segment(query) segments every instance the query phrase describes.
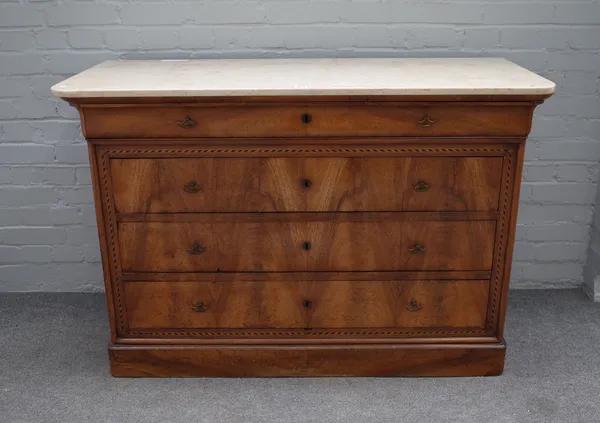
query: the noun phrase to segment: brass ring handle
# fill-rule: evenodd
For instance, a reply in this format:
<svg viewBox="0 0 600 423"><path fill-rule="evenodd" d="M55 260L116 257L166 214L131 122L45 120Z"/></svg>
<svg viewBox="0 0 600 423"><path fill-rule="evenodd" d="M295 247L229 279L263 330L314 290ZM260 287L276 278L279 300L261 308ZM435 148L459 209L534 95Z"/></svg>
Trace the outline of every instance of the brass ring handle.
<svg viewBox="0 0 600 423"><path fill-rule="evenodd" d="M308 251L311 250L312 246L311 242L304 242L303 241L302 246L303 249Z"/></svg>
<svg viewBox="0 0 600 423"><path fill-rule="evenodd" d="M196 181L195 180L191 180L185 184L183 190L188 193L196 193L200 191L201 190Z"/></svg>
<svg viewBox="0 0 600 423"><path fill-rule="evenodd" d="M305 124L309 124L312 120L312 115L308 114L309 113L305 113L301 115L301 121Z"/></svg>
<svg viewBox="0 0 600 423"><path fill-rule="evenodd" d="M422 305L419 305L416 300L411 300L409 305L405 307L408 311L412 312L416 312L422 309Z"/></svg>
<svg viewBox="0 0 600 423"><path fill-rule="evenodd" d="M183 120L182 122L178 123L178 126L185 129L189 129L195 127L196 125L196 121L195 121L188 115L186 115Z"/></svg>
<svg viewBox="0 0 600 423"><path fill-rule="evenodd" d="M409 252L414 255L421 255L425 254L426 250L426 248L417 243L413 246L414 247L409 248Z"/></svg>
<svg viewBox="0 0 600 423"><path fill-rule="evenodd" d="M191 307L194 312L205 312L207 311L209 307L204 305L203 301L197 301L195 305Z"/></svg>
<svg viewBox="0 0 600 423"><path fill-rule="evenodd" d="M427 182L423 180L418 180L416 184L414 186L414 190L417 192L426 192L431 188L432 184Z"/></svg>
<svg viewBox="0 0 600 423"><path fill-rule="evenodd" d="M205 250L205 248L200 246L198 243L194 243L191 248L192 249L188 249L187 252L192 255L197 255L202 254Z"/></svg>
<svg viewBox="0 0 600 423"><path fill-rule="evenodd" d="M425 114L421 121L416 122L422 127L431 127L436 121L430 118L428 114Z"/></svg>

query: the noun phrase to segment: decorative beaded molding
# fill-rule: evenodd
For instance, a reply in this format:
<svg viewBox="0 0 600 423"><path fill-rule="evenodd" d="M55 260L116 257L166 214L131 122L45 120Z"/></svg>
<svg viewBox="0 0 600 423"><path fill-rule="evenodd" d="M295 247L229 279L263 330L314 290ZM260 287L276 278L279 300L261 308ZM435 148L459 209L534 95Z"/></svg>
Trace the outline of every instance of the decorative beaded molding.
<svg viewBox="0 0 600 423"><path fill-rule="evenodd" d="M108 157L105 150L101 155L101 183L103 191L103 206L106 212L104 224L107 226L108 242L110 250L110 259L112 278L111 278L117 315L117 323L119 333L125 333L126 325L123 307L122 296L122 284L121 277L122 273L120 267L118 254L116 250L117 241L115 223L115 214L113 207L112 196L110 195L109 182L109 168Z"/></svg>
<svg viewBox="0 0 600 423"><path fill-rule="evenodd" d="M310 337L347 336L375 336L379 337L386 336L394 337L423 336L431 337L440 335L447 336L481 336L487 334L486 329L460 330L454 330L450 329L446 330L434 329L429 330L425 329L417 331L395 330L384 329L380 330L376 330L369 328L362 330L353 329L347 330L311 330L251 331L240 330L222 331L218 330L194 331L156 331L140 332L132 331L127 334L131 336L148 337L160 336L183 337L198 337L211 338L218 337L231 338L276 337L286 336L307 338Z"/></svg>
<svg viewBox="0 0 600 423"><path fill-rule="evenodd" d="M163 148L111 149L103 150L111 157L120 157L133 155L142 156L160 155L164 157L186 155L194 156L199 155L226 155L231 154L238 155L272 154L362 154L428 154L444 153L461 154L467 154L498 153L498 155L506 155L507 151L502 147L358 147L323 147L319 148L305 147L259 147L247 148L241 147L223 148Z"/></svg>
<svg viewBox="0 0 600 423"><path fill-rule="evenodd" d="M509 211L511 204L511 186L513 169L512 168L513 151L507 149L506 164L506 177L504 183L504 195L501 208L502 206L501 216L498 222L499 228L498 238L496 241L497 248L496 261L496 267L494 270L494 278L491 285L491 294L490 298L491 304L491 309L487 319L486 328L489 331L493 331L496 325L496 314L499 303L499 292L502 284L503 274L503 266L505 257L505 241L508 222Z"/></svg>

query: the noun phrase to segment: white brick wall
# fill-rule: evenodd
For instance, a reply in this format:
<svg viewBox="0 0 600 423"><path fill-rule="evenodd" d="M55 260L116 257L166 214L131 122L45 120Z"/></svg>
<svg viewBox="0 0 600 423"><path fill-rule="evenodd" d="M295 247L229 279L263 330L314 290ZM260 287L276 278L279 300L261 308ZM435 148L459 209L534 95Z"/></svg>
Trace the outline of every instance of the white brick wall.
<svg viewBox="0 0 600 423"><path fill-rule="evenodd" d="M0 291L81 291L102 289L100 264L85 143L82 139L75 109L49 95L51 84L104 60L114 58L286 57L463 56L504 56L557 82L557 94L537 110L527 152L513 275L513 287L563 287L581 284L600 167L600 2L596 0L579 1L459 0L433 1L316 0L308 1L272 0L239 1L215 0L145 0L0 0Z"/></svg>

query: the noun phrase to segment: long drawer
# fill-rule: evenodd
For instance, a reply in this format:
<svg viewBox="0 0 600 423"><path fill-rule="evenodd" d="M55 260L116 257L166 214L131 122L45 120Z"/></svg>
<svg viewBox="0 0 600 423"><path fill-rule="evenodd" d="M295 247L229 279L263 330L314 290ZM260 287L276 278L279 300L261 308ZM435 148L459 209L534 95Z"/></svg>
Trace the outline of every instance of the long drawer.
<svg viewBox="0 0 600 423"><path fill-rule="evenodd" d="M463 221L407 220L403 213L304 214L280 214L272 216L257 214L212 214L188 217L175 216L176 221L120 222L118 226L122 269L129 272L253 272L304 271L382 271L407 270L491 270L496 221Z"/></svg>
<svg viewBox="0 0 600 423"><path fill-rule="evenodd" d="M395 281L267 282L183 282L175 283L153 282L130 282L125 284L125 298L129 329L256 328L364 328L391 327L482 328L485 322L488 299L489 281L479 280L464 281Z"/></svg>
<svg viewBox="0 0 600 423"><path fill-rule="evenodd" d="M111 159L111 170L116 210L121 213L211 212L365 211L484 211L497 210L500 188L502 159L497 157L462 157L318 158L209 158Z"/></svg>
<svg viewBox="0 0 600 423"><path fill-rule="evenodd" d="M530 105L482 105L475 103L413 103L404 105L375 103L367 106L353 105L212 105L174 104L169 106L161 105L98 106L90 105L83 106L84 126L86 138L187 138L210 137L259 137L263 138L320 136L337 137L382 136L412 136L421 137L444 136L526 136L530 128Z"/></svg>

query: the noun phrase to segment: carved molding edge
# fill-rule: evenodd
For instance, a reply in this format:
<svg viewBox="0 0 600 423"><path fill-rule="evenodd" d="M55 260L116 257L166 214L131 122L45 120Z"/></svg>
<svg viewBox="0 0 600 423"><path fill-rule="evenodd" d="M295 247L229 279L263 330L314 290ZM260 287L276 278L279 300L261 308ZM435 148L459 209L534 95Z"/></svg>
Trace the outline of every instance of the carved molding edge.
<svg viewBox="0 0 600 423"><path fill-rule="evenodd" d="M126 329L126 323L124 313L124 307L122 299L122 274L119 261L119 255L117 250L116 219L116 214L113 208L113 200L111 195L109 173L109 158L106 150L100 150L100 158L101 168L99 173L102 191L103 207L105 211L105 219L104 224L107 230L105 232L108 238L107 242L110 256L110 272L111 284L114 295L114 299L116 316L116 324L119 335L125 333Z"/></svg>
<svg viewBox="0 0 600 423"><path fill-rule="evenodd" d="M449 329L443 330L437 328L418 330L411 330L393 329L385 328L380 330L371 328L364 329L330 330L325 329L321 330L258 330L254 331L241 329L237 330L233 329L225 331L220 329L208 329L201 331L174 331L170 329L151 331L131 331L126 335L137 337L162 337L166 336L179 338L194 337L212 338L216 337L225 338L279 337L285 336L307 338L311 338L335 336L344 336L351 337L355 336L364 337L374 336L379 337L416 337L420 336L433 337L442 335L447 336L482 336L487 334L486 329L456 330Z"/></svg>
<svg viewBox="0 0 600 423"><path fill-rule="evenodd" d="M233 147L179 148L163 148L145 147L134 148L110 147L102 146L101 151L111 157L128 157L132 155L139 157L159 155L163 157L200 156L255 155L307 154L324 155L336 155L343 154L358 155L397 154L408 155L431 154L462 154L475 155L480 154L504 156L509 152L502 146L478 147L463 146L459 147L414 147L410 146L404 147L380 146L368 147L360 146L320 147L300 146L278 147L251 147L237 146Z"/></svg>
<svg viewBox="0 0 600 423"><path fill-rule="evenodd" d="M506 245L508 232L510 229L508 226L510 215L511 205L511 198L514 187L514 166L513 162L515 150L512 148L507 150L507 154L505 158L506 166L504 170L505 174L501 207L501 214L497 224L499 225L495 242L497 247L495 266L493 270L493 277L491 282L489 299L491 307L487 317L486 328L488 332L494 333L497 327L497 322L496 322L500 299L501 288L504 279L508 279L504 273L504 265L507 247Z"/></svg>

